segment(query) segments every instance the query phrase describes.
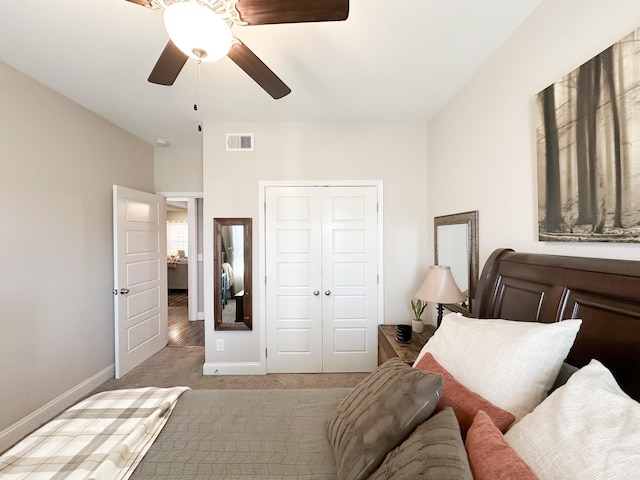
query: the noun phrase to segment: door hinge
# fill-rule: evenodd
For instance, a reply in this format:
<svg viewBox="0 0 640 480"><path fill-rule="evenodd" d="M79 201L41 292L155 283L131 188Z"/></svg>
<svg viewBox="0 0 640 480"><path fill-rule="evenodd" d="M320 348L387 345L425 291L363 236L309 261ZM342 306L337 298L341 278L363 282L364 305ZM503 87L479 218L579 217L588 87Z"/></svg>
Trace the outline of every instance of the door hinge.
<svg viewBox="0 0 640 480"><path fill-rule="evenodd" d="M377 284L381 283L380 282L380 277L378 273L377 275Z"/></svg>
<svg viewBox="0 0 640 480"><path fill-rule="evenodd" d="M117 289L113 289L112 291L114 296L117 296L118 294L118 293Z"/></svg>
<svg viewBox="0 0 640 480"><path fill-rule="evenodd" d="M268 350L269 349L265 348L265 359L268 355Z"/></svg>

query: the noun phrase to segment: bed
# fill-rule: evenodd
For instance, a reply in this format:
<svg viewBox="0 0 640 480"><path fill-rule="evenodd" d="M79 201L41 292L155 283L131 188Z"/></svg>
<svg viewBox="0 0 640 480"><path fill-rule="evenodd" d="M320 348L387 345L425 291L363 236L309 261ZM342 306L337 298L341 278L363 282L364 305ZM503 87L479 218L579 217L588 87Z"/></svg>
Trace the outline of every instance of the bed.
<svg viewBox="0 0 640 480"><path fill-rule="evenodd" d="M479 280L472 320L449 314L412 367L390 359L354 389L251 391L209 391L171 390L158 407L147 407L160 422L150 427L132 426L133 436L141 429L160 432L154 439L142 438L142 446L130 455L127 446L122 471L101 476L92 459L89 467L76 468L65 456L62 476L54 477L55 462L33 478L98 478L165 479L300 478L304 479L419 478L477 479L527 478L632 478L640 468L640 262L520 253L500 248L488 259ZM480 385L481 395L469 386L475 381L490 382L500 368L521 368L517 362L485 351L493 334L504 340L490 350L513 349L526 361L542 349L549 349L556 358L529 372L517 371L527 389L542 369L554 384L540 386L545 394L533 404L508 410L499 406L516 390L502 375L500 385ZM0 458L0 475L7 478L26 478L42 456L36 452L28 461L19 444ZM136 417L131 406L116 408L118 416ZM78 447L77 461L90 459L87 447ZM60 447L42 448L55 458ZM99 415L91 410L87 417L92 421ZM561 476L546 467L562 470Z"/></svg>
<svg viewBox="0 0 640 480"><path fill-rule="evenodd" d="M631 261L520 253L507 249L498 249L490 256L480 277L473 314L477 318L502 318L521 321L555 322L569 318L581 318L583 322L566 362L579 368L585 365L593 358L601 360L612 372L623 390L636 400L640 400L640 275L640 262Z"/></svg>

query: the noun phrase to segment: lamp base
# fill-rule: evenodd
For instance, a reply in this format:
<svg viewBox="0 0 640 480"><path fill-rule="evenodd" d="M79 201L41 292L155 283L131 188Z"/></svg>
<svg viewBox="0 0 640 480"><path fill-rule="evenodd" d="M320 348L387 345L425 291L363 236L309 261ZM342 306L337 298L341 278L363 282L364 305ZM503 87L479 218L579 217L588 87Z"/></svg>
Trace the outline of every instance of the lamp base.
<svg viewBox="0 0 640 480"><path fill-rule="evenodd" d="M443 317L443 306L442 304L438 304L437 309L438 312L436 329L439 328Z"/></svg>

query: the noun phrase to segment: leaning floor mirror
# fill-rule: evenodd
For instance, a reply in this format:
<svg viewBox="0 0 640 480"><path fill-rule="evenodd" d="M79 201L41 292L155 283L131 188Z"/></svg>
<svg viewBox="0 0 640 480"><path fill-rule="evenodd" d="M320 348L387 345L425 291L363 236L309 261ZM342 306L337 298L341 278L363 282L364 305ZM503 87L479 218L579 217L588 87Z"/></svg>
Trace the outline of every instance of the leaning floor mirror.
<svg viewBox="0 0 640 480"><path fill-rule="evenodd" d="M214 218L214 318L215 330L252 330L252 261L251 257L252 247L251 218Z"/></svg>
<svg viewBox="0 0 640 480"><path fill-rule="evenodd" d="M455 281L462 292L467 296L467 300L461 304L445 305L448 310L470 315L479 273L478 254L478 210L456 214L434 217L434 226L435 264L450 266Z"/></svg>

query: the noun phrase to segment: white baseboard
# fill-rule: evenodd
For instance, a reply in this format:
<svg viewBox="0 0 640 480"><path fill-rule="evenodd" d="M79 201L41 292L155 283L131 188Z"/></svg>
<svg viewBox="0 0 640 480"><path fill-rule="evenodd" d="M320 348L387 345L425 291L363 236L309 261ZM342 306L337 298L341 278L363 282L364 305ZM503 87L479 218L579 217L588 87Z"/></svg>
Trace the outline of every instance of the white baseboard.
<svg viewBox="0 0 640 480"><path fill-rule="evenodd" d="M234 363L205 363L203 367L203 375L265 375L266 371L265 366L259 362L238 362Z"/></svg>
<svg viewBox="0 0 640 480"><path fill-rule="evenodd" d="M87 395L103 383L114 377L114 364L111 365L102 370L59 396L21 420L12 425L0 432L0 453L6 450L30 433Z"/></svg>
<svg viewBox="0 0 640 480"><path fill-rule="evenodd" d="M204 312L198 312L198 320L204 320L205 318Z"/></svg>

